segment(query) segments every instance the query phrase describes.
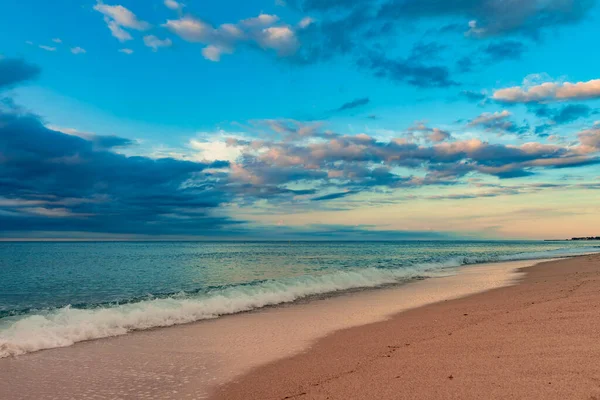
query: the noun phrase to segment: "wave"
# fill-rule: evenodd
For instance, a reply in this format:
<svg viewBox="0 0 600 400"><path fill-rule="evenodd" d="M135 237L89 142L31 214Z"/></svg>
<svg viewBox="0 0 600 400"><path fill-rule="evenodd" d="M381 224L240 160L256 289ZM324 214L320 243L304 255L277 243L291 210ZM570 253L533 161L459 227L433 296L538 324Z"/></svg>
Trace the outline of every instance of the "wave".
<svg viewBox="0 0 600 400"><path fill-rule="evenodd" d="M52 310L38 311L34 314L0 318L0 358L19 355L44 349L69 346L77 342L126 334L132 331L182 324L261 308L267 306L293 302L310 296L329 294L351 289L380 287L422 277L440 276L450 268L463 265L501 261L542 259L577 255L600 251L598 247L586 247L510 255L474 257L456 257L437 263L421 264L393 269L366 268L348 271L340 271L318 276L307 276L265 281L210 290L204 293L182 293L163 298L155 298L132 303L113 305L104 305L92 308L80 308L69 306Z"/></svg>

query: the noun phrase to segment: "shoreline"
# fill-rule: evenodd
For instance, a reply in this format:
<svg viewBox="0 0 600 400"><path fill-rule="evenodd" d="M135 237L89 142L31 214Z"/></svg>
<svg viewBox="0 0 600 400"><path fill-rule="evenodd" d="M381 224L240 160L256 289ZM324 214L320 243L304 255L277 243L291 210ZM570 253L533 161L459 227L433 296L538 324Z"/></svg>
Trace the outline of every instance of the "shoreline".
<svg viewBox="0 0 600 400"><path fill-rule="evenodd" d="M165 328L133 332L126 335L82 342L68 347L45 350L11 358L0 359L0 394L12 389L20 396L4 396L8 399L50 398L57 385L77 398L87 398L93 393L96 398L154 398L166 398L167 394L173 398L205 398L218 387L266 365L298 355L310 349L329 334L386 320L399 312L436 302L465 296L514 283L516 269L538 263L540 259L475 265L459 267L455 275L420 280L396 287L363 291L292 304Z"/></svg>
<svg viewBox="0 0 600 400"><path fill-rule="evenodd" d="M558 260L540 262L518 269L525 276L515 285L502 287L456 299L426 305L401 312L386 320L334 332L319 340L305 352L254 369L215 391L210 399L357 399L380 398L409 399L458 399L507 398L558 399L571 398L600 399L600 378L600 369L594 361L600 354L596 327L600 321L600 255L592 254Z"/></svg>

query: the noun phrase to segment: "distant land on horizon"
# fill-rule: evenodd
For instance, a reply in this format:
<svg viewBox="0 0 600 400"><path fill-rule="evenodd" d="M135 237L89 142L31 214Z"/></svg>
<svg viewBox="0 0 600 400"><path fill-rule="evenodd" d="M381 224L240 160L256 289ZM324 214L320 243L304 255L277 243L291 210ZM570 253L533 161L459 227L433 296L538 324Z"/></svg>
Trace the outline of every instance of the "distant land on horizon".
<svg viewBox="0 0 600 400"><path fill-rule="evenodd" d="M570 239L558 239L556 240L552 239L548 239L544 241L600 241L600 236L590 236L588 237L574 237Z"/></svg>

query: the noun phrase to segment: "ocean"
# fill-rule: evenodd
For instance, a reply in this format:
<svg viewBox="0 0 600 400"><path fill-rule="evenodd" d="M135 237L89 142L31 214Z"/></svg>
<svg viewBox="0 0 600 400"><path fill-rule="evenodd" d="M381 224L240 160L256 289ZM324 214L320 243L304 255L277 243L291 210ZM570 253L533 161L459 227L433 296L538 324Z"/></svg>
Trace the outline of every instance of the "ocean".
<svg viewBox="0 0 600 400"><path fill-rule="evenodd" d="M600 252L600 247L591 242L473 241L404 241L398 242L0 242L0 358L51 348L68 346L81 341L126 334L133 331L182 324L296 301L314 296L329 296L351 290L361 290L405 283L412 280L451 274L460 266L503 261L540 259Z"/></svg>

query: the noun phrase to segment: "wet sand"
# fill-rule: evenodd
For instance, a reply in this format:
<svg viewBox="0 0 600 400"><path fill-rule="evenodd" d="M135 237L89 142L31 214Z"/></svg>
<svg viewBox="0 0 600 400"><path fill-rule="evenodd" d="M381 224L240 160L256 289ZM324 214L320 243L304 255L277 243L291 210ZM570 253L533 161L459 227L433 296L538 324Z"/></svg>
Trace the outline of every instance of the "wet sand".
<svg viewBox="0 0 600 400"><path fill-rule="evenodd" d="M222 387L213 395L213 399L300 399L575 399L600 400L600 254L543 263L524 270L526 275L518 285L501 288L455 300L442 302L403 312L388 320L336 332L319 341L303 353L260 367Z"/></svg>
<svg viewBox="0 0 600 400"><path fill-rule="evenodd" d="M11 358L0 359L0 399L197 399L206 398L216 387L264 365L302 352L322 338L336 331L384 320L404 310L447 299L455 298L513 283L521 275L515 272L519 267L534 264L534 260L459 268L458 275L428 279L390 288L349 293L330 298L276 307L179 326L132 333L123 336L78 343L69 347L46 350ZM241 392L240 398L252 398Z"/></svg>

